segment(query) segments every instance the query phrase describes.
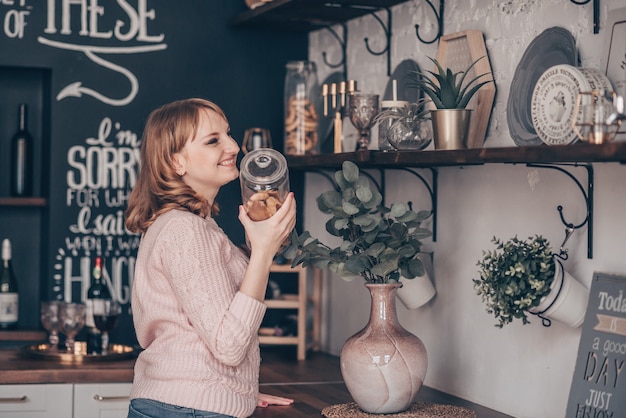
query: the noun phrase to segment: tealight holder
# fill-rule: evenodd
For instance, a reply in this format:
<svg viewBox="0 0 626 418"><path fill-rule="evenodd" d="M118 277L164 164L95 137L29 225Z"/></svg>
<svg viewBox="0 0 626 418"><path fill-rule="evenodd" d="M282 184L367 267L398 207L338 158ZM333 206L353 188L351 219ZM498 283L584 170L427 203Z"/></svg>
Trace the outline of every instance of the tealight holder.
<svg viewBox="0 0 626 418"><path fill-rule="evenodd" d="M600 90L594 90L586 92L579 92L574 111L574 115L577 115L573 123L573 128L576 134L581 141L592 144L602 144L610 142L614 139L621 124L619 119L610 122L609 117L615 113L615 104L616 95L614 91Z"/></svg>

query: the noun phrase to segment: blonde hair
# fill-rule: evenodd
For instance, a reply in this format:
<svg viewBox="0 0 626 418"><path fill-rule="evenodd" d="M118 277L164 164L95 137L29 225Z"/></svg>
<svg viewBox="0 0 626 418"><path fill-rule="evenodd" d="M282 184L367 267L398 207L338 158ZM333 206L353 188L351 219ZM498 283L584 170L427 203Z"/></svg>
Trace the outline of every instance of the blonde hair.
<svg viewBox="0 0 626 418"><path fill-rule="evenodd" d="M203 217L215 216L219 209L215 202L209 202L186 184L176 172L174 166L174 155L182 150L188 140L196 137L201 112L209 110L215 112L226 120L224 112L215 104L207 100L195 98L171 102L155 110L150 114L143 133L141 145L141 166L137 182L131 193L127 210L125 224L128 231L144 233L159 215L173 209L184 209Z"/></svg>

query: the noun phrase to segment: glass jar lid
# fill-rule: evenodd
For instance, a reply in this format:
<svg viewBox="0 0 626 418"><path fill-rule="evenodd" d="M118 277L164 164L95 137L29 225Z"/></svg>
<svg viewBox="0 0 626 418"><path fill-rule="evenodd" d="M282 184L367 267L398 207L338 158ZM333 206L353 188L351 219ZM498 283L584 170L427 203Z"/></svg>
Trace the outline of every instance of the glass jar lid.
<svg viewBox="0 0 626 418"><path fill-rule="evenodd" d="M245 155L241 162L240 171L242 178L249 182L262 186L271 185L276 183L288 176L287 171L287 163L283 155L279 152L270 148L260 148L252 151Z"/></svg>

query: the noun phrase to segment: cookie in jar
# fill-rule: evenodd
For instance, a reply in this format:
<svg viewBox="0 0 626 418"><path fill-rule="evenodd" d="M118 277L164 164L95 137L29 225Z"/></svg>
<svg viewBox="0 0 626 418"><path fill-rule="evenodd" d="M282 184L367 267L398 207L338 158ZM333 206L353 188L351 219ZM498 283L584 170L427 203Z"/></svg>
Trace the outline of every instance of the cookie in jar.
<svg viewBox="0 0 626 418"><path fill-rule="evenodd" d="M249 217L254 221L259 221L267 219L276 213L286 198L290 190L287 164L283 155L274 149L262 148L250 152L242 159L240 169L240 179L243 205Z"/></svg>

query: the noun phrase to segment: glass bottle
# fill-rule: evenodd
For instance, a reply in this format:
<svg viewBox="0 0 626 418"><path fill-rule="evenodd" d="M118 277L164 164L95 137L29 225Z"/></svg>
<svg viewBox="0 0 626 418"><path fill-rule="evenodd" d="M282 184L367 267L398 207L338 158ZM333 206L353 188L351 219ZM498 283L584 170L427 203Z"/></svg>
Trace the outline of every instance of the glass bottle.
<svg viewBox="0 0 626 418"><path fill-rule="evenodd" d="M306 61L289 61L286 66L286 75L284 89L284 152L288 155L297 155L320 154L320 138L318 130L319 126L318 103L321 99L318 83L316 66L314 62Z"/></svg>
<svg viewBox="0 0 626 418"><path fill-rule="evenodd" d="M240 179L243 205L252 220L259 221L271 217L280 207L286 198L289 191L289 175L286 160L280 152L269 148L261 148L250 152L242 159L240 167Z"/></svg>
<svg viewBox="0 0 626 418"><path fill-rule="evenodd" d="M104 307L107 301L111 301L112 297L109 289L103 280L103 258L99 256L95 258L94 267L92 271L92 281L87 293L86 310L86 317L85 324L87 331L87 347L88 353L100 353L102 348L101 333L96 326L94 316L100 314L104 311Z"/></svg>
<svg viewBox="0 0 626 418"><path fill-rule="evenodd" d="M17 197L31 196L33 187L32 144L32 138L27 129L27 104L20 104L18 114L18 130L12 139L11 152L11 195Z"/></svg>
<svg viewBox="0 0 626 418"><path fill-rule="evenodd" d="M19 298L17 281L13 269L12 264L11 243L7 238L2 241L2 249L1 253L2 261L2 265L0 269L0 329L7 330L16 329L18 324L19 312Z"/></svg>

